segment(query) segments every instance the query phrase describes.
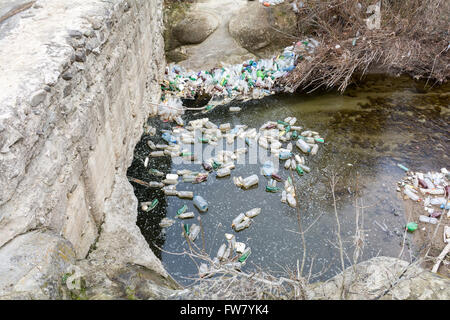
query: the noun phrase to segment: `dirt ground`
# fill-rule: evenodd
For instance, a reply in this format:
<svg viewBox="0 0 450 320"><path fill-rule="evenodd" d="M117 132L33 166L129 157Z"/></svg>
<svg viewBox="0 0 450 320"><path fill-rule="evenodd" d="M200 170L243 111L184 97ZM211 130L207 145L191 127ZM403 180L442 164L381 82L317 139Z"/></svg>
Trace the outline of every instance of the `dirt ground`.
<svg viewBox="0 0 450 320"><path fill-rule="evenodd" d="M422 267L430 271L435 263L436 258L444 248L446 244L443 237L444 231L444 226L450 226L450 218L447 212L443 213L439 219L439 223L435 225L428 223L419 222L419 215L428 215L424 209L422 203L417 203L403 198L407 222L415 222L419 225L417 229L413 234L413 240L414 246L420 251L420 257L423 257L429 249L428 257L423 263ZM447 255L443 262L441 264L438 270L438 274L450 279L450 255ZM399 197L403 197L403 194L399 193Z"/></svg>

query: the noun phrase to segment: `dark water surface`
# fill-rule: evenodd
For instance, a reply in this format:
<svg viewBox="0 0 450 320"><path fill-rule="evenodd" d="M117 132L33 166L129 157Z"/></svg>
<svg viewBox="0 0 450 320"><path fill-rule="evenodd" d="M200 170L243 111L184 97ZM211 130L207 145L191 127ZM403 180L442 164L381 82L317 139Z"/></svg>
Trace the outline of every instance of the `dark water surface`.
<svg viewBox="0 0 450 320"><path fill-rule="evenodd" d="M320 92L310 95L281 95L237 105L243 108L239 113L228 113L228 107L219 108L205 115L185 114L184 121L206 117L217 125L228 122L233 125L244 124L257 129L268 120L281 120L289 116L298 117L297 125L318 132L326 140L315 157L308 156L306 163L313 170L301 177L294 172L303 228L306 232L306 257L305 272L314 275L312 281L325 280L341 271L336 233L337 227L329 178L334 171L340 176L335 191L342 238L346 250L345 263L349 266L353 258L355 227L355 198L365 207L359 219L365 238L361 261L379 255L398 257L401 251L405 218L403 204L396 191L396 184L405 174L396 164L400 163L413 170L428 171L448 167L450 104L449 85L424 91L424 84L403 78L373 77L359 86L348 89L345 94ZM297 211L280 201L281 193L265 193L266 179L259 172L261 165L236 165L231 177L217 178L212 173L207 182L199 184L179 183L176 190L189 190L204 197L209 202L209 210L201 215L205 234L206 251L215 256L220 245L225 242L224 233L234 233L237 239L251 247L252 253L243 270L250 271L260 268L284 275L286 269L294 270L302 258L303 248L298 229ZM190 200L164 196L162 191L149 189L133 183L139 202L158 198L160 203L156 209L148 213L139 210L137 223L150 246L170 274L181 284L189 284L197 272L194 262L187 256L169 254L188 250L188 246L181 234L182 223L199 223L196 219L181 221L166 229L159 228L159 223L163 217L174 218L178 209L186 204L198 217L199 213ZM127 175L147 181L157 180L146 172L142 161L150 151L146 143L149 138L156 143L161 142L159 129L155 137L144 136L136 147L134 160ZM231 229L231 220L239 214L255 207L262 207L262 213L254 218L251 227L237 234ZM174 165L169 157L151 159L148 168L156 168L166 173L184 169L203 171L200 164ZM258 188L244 191L234 185L232 176L248 176L255 173L260 176ZM408 243L401 257L406 260L413 260L418 250ZM148 122L161 130L171 125L151 118ZM281 168L280 175L286 179L289 172ZM200 235L195 243L201 247L202 241ZM380 225L389 230L383 231Z"/></svg>

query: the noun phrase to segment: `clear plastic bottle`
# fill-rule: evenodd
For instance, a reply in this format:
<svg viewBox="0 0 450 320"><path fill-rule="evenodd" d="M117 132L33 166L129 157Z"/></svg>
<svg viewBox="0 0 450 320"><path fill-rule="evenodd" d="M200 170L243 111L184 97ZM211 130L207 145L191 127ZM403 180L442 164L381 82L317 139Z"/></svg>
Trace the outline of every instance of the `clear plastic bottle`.
<svg viewBox="0 0 450 320"><path fill-rule="evenodd" d="M198 210L202 212L206 212L208 209L208 204L206 200L203 197L199 196L195 196L193 200L194 205L196 206Z"/></svg>
<svg viewBox="0 0 450 320"><path fill-rule="evenodd" d="M259 183L259 179L257 175L256 174L248 177L243 180L242 185L244 189L247 189Z"/></svg>
<svg viewBox="0 0 450 320"><path fill-rule="evenodd" d="M217 176L219 177L223 177L227 176L231 174L230 168L226 167L228 168L222 168L217 171Z"/></svg>
<svg viewBox="0 0 450 320"><path fill-rule="evenodd" d="M254 208L250 210L245 213L246 216L250 218L252 218L260 214L260 213L262 209L260 208Z"/></svg>
<svg viewBox="0 0 450 320"><path fill-rule="evenodd" d="M422 215L419 216L419 221L427 223L436 224L438 223L438 219L437 219L433 217L429 217Z"/></svg>
<svg viewBox="0 0 450 320"><path fill-rule="evenodd" d="M302 152L307 153L309 152L311 148L310 147L304 140L300 139L298 139L296 143L296 145Z"/></svg>
<svg viewBox="0 0 450 320"><path fill-rule="evenodd" d="M405 187L404 190L405 195L407 195L410 199L414 201L418 201L420 199L418 195L417 195L407 187Z"/></svg>

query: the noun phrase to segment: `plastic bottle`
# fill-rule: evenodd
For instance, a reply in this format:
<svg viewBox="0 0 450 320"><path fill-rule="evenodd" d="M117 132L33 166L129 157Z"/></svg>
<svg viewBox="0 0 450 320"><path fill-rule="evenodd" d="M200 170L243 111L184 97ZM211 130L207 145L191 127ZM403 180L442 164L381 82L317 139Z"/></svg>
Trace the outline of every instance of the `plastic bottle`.
<svg viewBox="0 0 450 320"><path fill-rule="evenodd" d="M166 141L167 143L172 144L177 143L177 141L175 137L174 137L169 133L168 132L164 132L162 135L162 139Z"/></svg>
<svg viewBox="0 0 450 320"><path fill-rule="evenodd" d="M245 213L246 216L250 218L252 218L260 214L261 210L261 208L254 208L250 210Z"/></svg>
<svg viewBox="0 0 450 320"><path fill-rule="evenodd" d="M311 148L310 147L304 140L300 139L298 139L296 143L296 145L302 152L307 153L309 152Z"/></svg>
<svg viewBox="0 0 450 320"><path fill-rule="evenodd" d="M231 174L231 172L229 168L222 168L217 171L217 176L219 177L223 177L227 176Z"/></svg>
<svg viewBox="0 0 450 320"><path fill-rule="evenodd" d="M283 190L282 193L281 202L286 203L287 201L287 194L285 190Z"/></svg>
<svg viewBox="0 0 450 320"><path fill-rule="evenodd" d="M251 225L252 221L252 220L248 218L246 219L245 219L234 227L235 231L237 231L237 232L249 227Z"/></svg>
<svg viewBox="0 0 450 320"><path fill-rule="evenodd" d="M318 151L319 146L316 144L314 144L310 152L311 155L316 155Z"/></svg>
<svg viewBox="0 0 450 320"><path fill-rule="evenodd" d="M150 149L154 150L156 149L156 145L150 140L147 141L147 145L148 145Z"/></svg>
<svg viewBox="0 0 450 320"><path fill-rule="evenodd" d="M178 191L175 189L164 187L163 190L163 191L166 196L176 196L178 195Z"/></svg>
<svg viewBox="0 0 450 320"><path fill-rule="evenodd" d="M177 218L181 219L185 219L194 218L195 215L194 212L185 212L183 213L182 213L176 216Z"/></svg>
<svg viewBox="0 0 450 320"><path fill-rule="evenodd" d="M226 244L222 244L219 248L217 254L217 256L216 256L219 260L223 260L223 259L225 252L226 248Z"/></svg>
<svg viewBox="0 0 450 320"><path fill-rule="evenodd" d="M264 189L268 192L275 193L279 191L280 189L281 188L277 187L266 186L266 189Z"/></svg>
<svg viewBox="0 0 450 320"><path fill-rule="evenodd" d="M303 164L299 163L298 166L306 172L309 173L311 170L309 167Z"/></svg>
<svg viewBox="0 0 450 320"><path fill-rule="evenodd" d="M259 183L259 179L257 175L256 174L248 177L243 180L242 185L244 189L247 189Z"/></svg>
<svg viewBox="0 0 450 320"><path fill-rule="evenodd" d="M444 205L448 202L447 201L446 198L442 197L436 197L438 198L433 198L430 200L430 204L433 205L439 206Z"/></svg>
<svg viewBox="0 0 450 320"><path fill-rule="evenodd" d="M433 217L429 217L422 215L419 216L419 221L427 223L436 224L438 223L438 219L437 219Z"/></svg>
<svg viewBox="0 0 450 320"><path fill-rule="evenodd" d="M193 224L190 229L189 232L189 238L191 241L195 241L200 231L200 227L198 225L194 224Z"/></svg>
<svg viewBox="0 0 450 320"><path fill-rule="evenodd" d="M164 151L153 151L155 152L151 152L150 155L152 157L158 157L165 156Z"/></svg>
<svg viewBox="0 0 450 320"><path fill-rule="evenodd" d="M420 199L418 195L417 195L413 192L407 187L405 187L404 190L405 195L407 195L410 199L414 201L418 201Z"/></svg>
<svg viewBox="0 0 450 320"><path fill-rule="evenodd" d="M206 212L208 209L208 204L204 198L200 196L195 196L193 200L194 205L196 206L198 210L202 212Z"/></svg>
<svg viewBox="0 0 450 320"><path fill-rule="evenodd" d="M177 216L186 212L187 208L188 208L187 205L183 205L180 209L177 210Z"/></svg>
<svg viewBox="0 0 450 320"><path fill-rule="evenodd" d="M234 227L238 224L242 222L244 219L246 215L244 213L240 213L239 215L232 220L232 222L231 226Z"/></svg>
<svg viewBox="0 0 450 320"><path fill-rule="evenodd" d="M164 187L164 184L160 182L154 181L152 181L148 183L149 185L149 187L156 188L160 188Z"/></svg>
<svg viewBox="0 0 450 320"><path fill-rule="evenodd" d="M245 262L251 253L251 248L249 247L248 246L239 258L238 261L242 263L246 263Z"/></svg>
<svg viewBox="0 0 450 320"><path fill-rule="evenodd" d="M285 170L286 169L289 169L291 165L291 159L287 159L287 160L284 165Z"/></svg>
<svg viewBox="0 0 450 320"><path fill-rule="evenodd" d="M275 173L272 173L271 176L271 178L279 182L280 182L282 181L282 177L279 175Z"/></svg>
<svg viewBox="0 0 450 320"><path fill-rule="evenodd" d="M279 157L281 160L285 160L290 158L292 157L292 153L290 152L280 152Z"/></svg>
<svg viewBox="0 0 450 320"><path fill-rule="evenodd" d="M296 207L297 203L294 197L291 193L287 193L287 201L290 207Z"/></svg>
<svg viewBox="0 0 450 320"><path fill-rule="evenodd" d="M413 222L409 222L406 226L406 227L409 233L410 232L414 232L418 227L417 223Z"/></svg>
<svg viewBox="0 0 450 320"><path fill-rule="evenodd" d="M304 172L300 165L298 165L296 166L296 170L298 174L298 175L302 176L304 173Z"/></svg>
<svg viewBox="0 0 450 320"><path fill-rule="evenodd" d="M194 193L190 191L178 191L177 194L178 197L182 199L193 199L194 195Z"/></svg>

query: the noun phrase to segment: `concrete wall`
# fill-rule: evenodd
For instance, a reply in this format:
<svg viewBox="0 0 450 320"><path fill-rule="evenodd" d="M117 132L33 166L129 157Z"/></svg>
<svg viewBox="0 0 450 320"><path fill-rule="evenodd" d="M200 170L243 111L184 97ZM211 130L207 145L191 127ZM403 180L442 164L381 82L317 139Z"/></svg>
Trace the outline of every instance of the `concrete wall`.
<svg viewBox="0 0 450 320"><path fill-rule="evenodd" d="M93 256L112 265L137 264L151 269L163 276L167 275L160 262L153 254L136 226L137 202L131 186L126 179L126 171L132 160L134 148L142 133L142 126L148 115L154 111L147 102L159 100L159 81L165 66L162 32L162 0L110 0L48 0L36 1L31 8L8 18L0 26L0 296L18 292L24 297L59 297L58 287L63 272L78 260L82 261Z"/></svg>

